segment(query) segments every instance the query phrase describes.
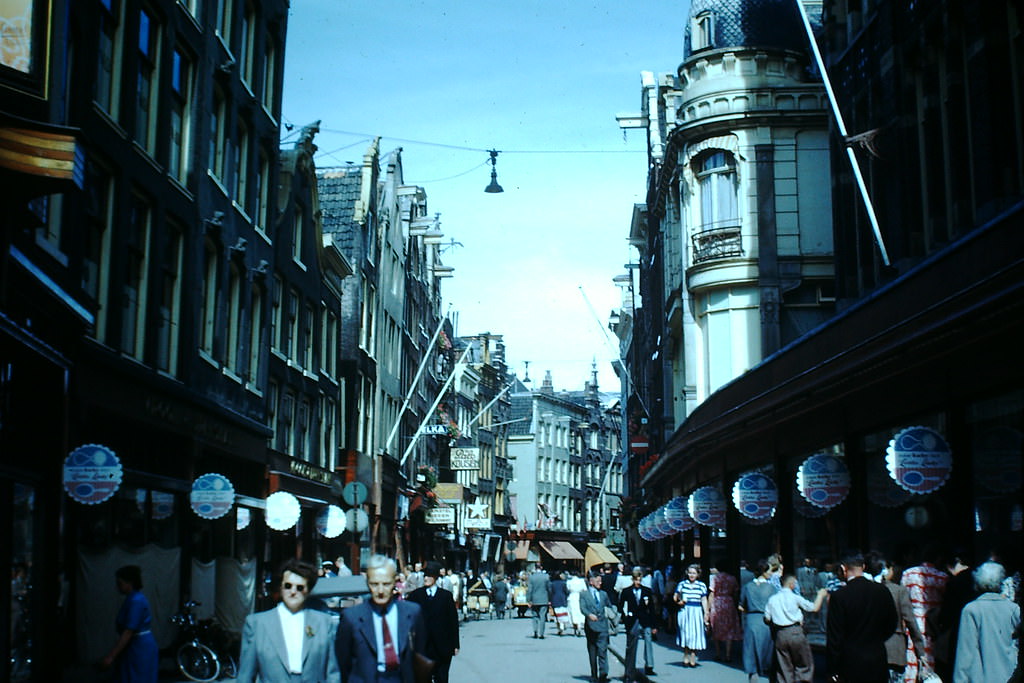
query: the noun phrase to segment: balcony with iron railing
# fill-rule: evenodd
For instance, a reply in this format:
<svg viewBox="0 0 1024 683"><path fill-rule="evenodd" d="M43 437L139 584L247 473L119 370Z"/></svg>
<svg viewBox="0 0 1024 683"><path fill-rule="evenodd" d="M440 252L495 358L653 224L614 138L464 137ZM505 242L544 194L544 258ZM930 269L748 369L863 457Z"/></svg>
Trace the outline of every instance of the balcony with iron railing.
<svg viewBox="0 0 1024 683"><path fill-rule="evenodd" d="M693 265L717 259L742 256L743 252L741 236L741 227L739 217L702 225L702 229L691 236L693 250L692 259Z"/></svg>

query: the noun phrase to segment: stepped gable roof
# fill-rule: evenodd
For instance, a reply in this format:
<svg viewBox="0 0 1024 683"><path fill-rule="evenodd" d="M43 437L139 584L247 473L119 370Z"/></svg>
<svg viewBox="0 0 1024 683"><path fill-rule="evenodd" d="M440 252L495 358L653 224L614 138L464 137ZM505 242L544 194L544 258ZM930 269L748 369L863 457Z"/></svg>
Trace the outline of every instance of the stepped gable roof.
<svg viewBox="0 0 1024 683"><path fill-rule="evenodd" d="M694 28L695 18L708 12L712 15L712 44L705 49L738 48L742 47L790 50L804 52L807 48L807 38L800 15L794 0L692 0L687 24L684 34L684 61L702 52L703 49L693 50L691 33Z"/></svg>

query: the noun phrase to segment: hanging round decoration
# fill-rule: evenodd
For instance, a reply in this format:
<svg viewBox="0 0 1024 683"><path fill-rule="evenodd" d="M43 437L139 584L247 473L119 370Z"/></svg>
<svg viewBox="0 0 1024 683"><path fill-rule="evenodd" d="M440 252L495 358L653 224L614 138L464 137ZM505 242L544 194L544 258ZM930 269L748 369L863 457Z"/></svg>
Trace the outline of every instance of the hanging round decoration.
<svg viewBox="0 0 1024 683"><path fill-rule="evenodd" d="M916 426L907 428L895 434L888 446L886 460L888 471L893 480L902 488L914 494L926 494L936 491L944 485L950 475L952 468L952 451L940 433L930 428Z"/></svg>
<svg viewBox="0 0 1024 683"><path fill-rule="evenodd" d="M647 531L654 541L662 538L666 535L660 531L657 521L653 513L645 518L647 522Z"/></svg>
<svg viewBox="0 0 1024 683"><path fill-rule="evenodd" d="M732 491L732 501L737 510L745 517L756 520L769 520L774 514L779 500L778 489L774 481L768 476L758 472L743 474L734 484Z"/></svg>
<svg viewBox="0 0 1024 683"><path fill-rule="evenodd" d="M867 481L868 498L873 504L887 508L896 508L907 502L914 495L899 487L888 474L885 459L880 456L869 460L866 473Z"/></svg>
<svg viewBox="0 0 1024 683"><path fill-rule="evenodd" d="M666 519L671 527L678 532L686 531L693 527L695 523L687 509L688 503L687 497L683 496L678 496L669 501L665 507L665 513Z"/></svg>
<svg viewBox="0 0 1024 683"><path fill-rule="evenodd" d="M643 540L648 541L654 540L649 533L648 526L648 522L645 516L638 524L638 533Z"/></svg>
<svg viewBox="0 0 1024 683"><path fill-rule="evenodd" d="M676 532L669 523L665 514L665 509L663 505L657 509L652 515L653 522L652 527L657 529L657 531L660 537L665 537L673 534Z"/></svg>
<svg viewBox="0 0 1024 683"><path fill-rule="evenodd" d="M984 486L994 493L1014 493L1022 487L1022 461L1021 454L1024 450L1024 436L1019 430L1004 426L998 426L980 433L974 441L974 459L975 477Z"/></svg>
<svg viewBox="0 0 1024 683"><path fill-rule="evenodd" d="M849 494L851 483L849 471L842 458L829 454L816 454L805 460L798 470L797 475L798 490L802 497L814 506L828 510L840 504Z"/></svg>
<svg viewBox="0 0 1024 683"><path fill-rule="evenodd" d="M725 527L726 515L726 502L719 488L709 486L700 487L690 495L688 501L688 510L692 518L696 523L706 526L720 528Z"/></svg>
<svg viewBox="0 0 1024 683"><path fill-rule="evenodd" d="M152 517L155 520L162 520L173 516L175 502L173 493L162 491L151 491Z"/></svg>
<svg viewBox="0 0 1024 683"><path fill-rule="evenodd" d="M820 518L826 515L830 510L812 505L806 501L800 493L795 478L791 495L792 504L795 511L801 516L805 518L812 519Z"/></svg>
<svg viewBox="0 0 1024 683"><path fill-rule="evenodd" d="M272 529L279 531L284 531L293 527L298 521L301 509L298 499L290 493L283 491L277 491L269 496L266 500L266 524Z"/></svg>
<svg viewBox="0 0 1024 683"><path fill-rule="evenodd" d="M94 505L104 502L113 496L120 487L123 474L121 463L112 450L105 446L94 444L87 444L73 450L65 460L63 468L63 486L68 495L78 502L87 505Z"/></svg>
<svg viewBox="0 0 1024 683"><path fill-rule="evenodd" d="M220 518L230 511L235 499L233 484L226 476L214 473L206 473L195 479L192 486L190 496L190 505L195 514L204 519L212 520Z"/></svg>
<svg viewBox="0 0 1024 683"><path fill-rule="evenodd" d="M327 538L335 538L341 534L345 529L346 518L341 508L335 505L329 505L319 513L317 520L317 528L320 534Z"/></svg>

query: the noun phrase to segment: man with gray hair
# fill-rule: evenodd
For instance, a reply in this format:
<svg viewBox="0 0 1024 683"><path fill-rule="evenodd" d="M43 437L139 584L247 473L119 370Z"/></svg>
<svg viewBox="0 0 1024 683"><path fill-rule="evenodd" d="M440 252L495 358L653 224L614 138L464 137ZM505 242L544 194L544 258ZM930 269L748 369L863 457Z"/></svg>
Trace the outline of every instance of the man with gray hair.
<svg viewBox="0 0 1024 683"><path fill-rule="evenodd" d="M964 608L961 615L953 679L954 683L970 683L985 681L1008 681L1017 662L1019 644L1015 644L1014 635L1020 624L1020 606L1010 601L1001 595L1002 584L1005 578L1005 570L1001 564L994 562L985 562L974 571L974 585L981 594Z"/></svg>
<svg viewBox="0 0 1024 683"><path fill-rule="evenodd" d="M397 566L393 559L380 555L373 555L366 566L366 581L371 600L343 610L338 628L336 647L342 683L415 683L414 663L415 653L424 651L425 633L419 605L403 600L394 600Z"/></svg>

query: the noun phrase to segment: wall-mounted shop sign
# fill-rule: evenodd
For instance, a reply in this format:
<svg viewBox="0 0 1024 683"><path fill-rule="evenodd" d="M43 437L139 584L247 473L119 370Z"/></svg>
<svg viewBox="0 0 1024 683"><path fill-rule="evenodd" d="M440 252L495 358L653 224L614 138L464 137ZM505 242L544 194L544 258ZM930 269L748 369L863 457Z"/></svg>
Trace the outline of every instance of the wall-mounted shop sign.
<svg viewBox="0 0 1024 683"><path fill-rule="evenodd" d="M772 517L778 504L778 489L774 481L768 476L758 472L743 474L734 484L732 491L733 504L740 513L749 519L758 520L766 520Z"/></svg>
<svg viewBox="0 0 1024 683"><path fill-rule="evenodd" d="M434 494L442 501L448 503L459 503L463 502L464 496L464 489L462 484L445 482L437 484L434 488Z"/></svg>
<svg viewBox="0 0 1024 683"><path fill-rule="evenodd" d="M467 514L464 521L464 525L466 529L491 529L491 523L490 506L486 503L471 503L467 505Z"/></svg>
<svg viewBox="0 0 1024 683"><path fill-rule="evenodd" d="M121 463L112 450L105 446L94 444L86 444L72 451L66 459L63 468L63 487L70 497L82 504L93 505L101 503L112 497L120 487L123 475Z"/></svg>
<svg viewBox="0 0 1024 683"><path fill-rule="evenodd" d="M480 466L480 448L454 448L450 450L451 470L479 470Z"/></svg>
<svg viewBox="0 0 1024 683"><path fill-rule="evenodd" d="M426 510L425 520L427 524L444 525L455 524L455 507L435 507Z"/></svg>
<svg viewBox="0 0 1024 683"><path fill-rule="evenodd" d="M291 459L288 465L289 473L313 481L323 484L329 485L333 482L334 474L330 472L302 461Z"/></svg>
<svg viewBox="0 0 1024 683"><path fill-rule="evenodd" d="M300 517L301 507L297 498L290 493L283 491L277 491L269 496L266 500L266 523L269 528L279 531L284 531L293 528Z"/></svg>
<svg viewBox="0 0 1024 683"><path fill-rule="evenodd" d="M202 475L194 480L190 494L190 505L195 514L202 518L211 520L220 518L230 511L234 503L234 491L233 484L226 476L214 473L208 473Z"/></svg>
<svg viewBox="0 0 1024 683"><path fill-rule="evenodd" d="M797 483L799 492L806 501L819 508L830 509L841 503L849 494L851 483L849 471L844 461L840 457L823 453L811 456L799 467L797 474Z"/></svg>
<svg viewBox="0 0 1024 683"><path fill-rule="evenodd" d="M702 525L720 528L725 527L726 515L726 502L721 492L717 487L709 486L703 486L690 494L688 502L688 510L694 521Z"/></svg>
<svg viewBox="0 0 1024 683"><path fill-rule="evenodd" d="M886 459L889 474L900 487L915 494L925 494L930 493L942 487L950 475L952 467L952 451L940 433L924 426L907 427L895 435L888 445Z"/></svg>
<svg viewBox="0 0 1024 683"><path fill-rule="evenodd" d="M678 531L686 531L693 527L695 523L688 510L688 500L686 496L677 496L668 502L664 507L666 520L673 530Z"/></svg>
<svg viewBox="0 0 1024 683"><path fill-rule="evenodd" d="M316 524L319 533L326 538L335 538L341 534L345 529L346 520L345 515L341 508L335 505L329 505L318 513Z"/></svg>

